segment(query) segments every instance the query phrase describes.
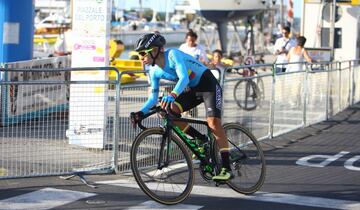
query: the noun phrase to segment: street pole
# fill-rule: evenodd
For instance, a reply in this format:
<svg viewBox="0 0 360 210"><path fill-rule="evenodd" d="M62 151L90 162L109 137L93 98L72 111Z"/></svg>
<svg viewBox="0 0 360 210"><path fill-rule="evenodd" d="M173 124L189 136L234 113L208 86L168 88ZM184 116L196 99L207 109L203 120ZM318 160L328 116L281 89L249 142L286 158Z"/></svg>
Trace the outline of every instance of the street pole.
<svg viewBox="0 0 360 210"><path fill-rule="evenodd" d="M281 24L282 25L284 25L284 0L281 0L280 8L280 12L281 18L280 16L281 20L280 18Z"/></svg>
<svg viewBox="0 0 360 210"><path fill-rule="evenodd" d="M301 24L301 32L300 34L304 35L305 29L305 0L303 0L302 3L302 9Z"/></svg>
<svg viewBox="0 0 360 210"><path fill-rule="evenodd" d="M335 25L336 7L336 0L333 0L332 4L330 8L330 24L329 39L329 45L331 49L331 61L335 60L334 59L334 55L335 41Z"/></svg>
<svg viewBox="0 0 360 210"><path fill-rule="evenodd" d="M166 13L165 20L165 27L167 28L169 25L169 12L168 5L168 1L165 1L165 13L166 11L165 15Z"/></svg>
<svg viewBox="0 0 360 210"><path fill-rule="evenodd" d="M0 0L0 32L1 36L0 41L0 63L14 62L16 61L31 60L33 57L34 17L34 6L33 1L28 0L26 1L18 1Z"/></svg>
<svg viewBox="0 0 360 210"><path fill-rule="evenodd" d="M140 10L140 12L139 15L141 21L143 17L143 9L142 4L142 0L139 0Z"/></svg>

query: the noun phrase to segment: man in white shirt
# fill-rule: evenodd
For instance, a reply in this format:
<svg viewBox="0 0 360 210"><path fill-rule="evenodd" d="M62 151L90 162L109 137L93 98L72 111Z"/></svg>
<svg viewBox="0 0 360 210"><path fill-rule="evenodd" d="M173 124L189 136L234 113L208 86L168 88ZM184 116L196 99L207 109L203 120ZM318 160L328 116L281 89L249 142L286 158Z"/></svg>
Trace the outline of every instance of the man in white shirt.
<svg viewBox="0 0 360 210"><path fill-rule="evenodd" d="M287 56L287 54L291 48L296 46L296 41L290 38L290 29L288 26L284 26L282 29L282 37L277 39L274 46L274 54L277 55L276 64L281 64L288 63ZM276 73L286 72L286 65L276 65Z"/></svg>
<svg viewBox="0 0 360 210"><path fill-rule="evenodd" d="M54 55L57 56L62 56L71 54L72 40L72 32L71 28L66 28L62 27L60 32L54 45Z"/></svg>
<svg viewBox="0 0 360 210"><path fill-rule="evenodd" d="M208 64L209 60L207 57L204 47L201 45L196 43L197 38L197 34L193 31L190 28L189 31L186 35L186 42L180 45L179 50L180 50L192 56L198 60L205 64Z"/></svg>

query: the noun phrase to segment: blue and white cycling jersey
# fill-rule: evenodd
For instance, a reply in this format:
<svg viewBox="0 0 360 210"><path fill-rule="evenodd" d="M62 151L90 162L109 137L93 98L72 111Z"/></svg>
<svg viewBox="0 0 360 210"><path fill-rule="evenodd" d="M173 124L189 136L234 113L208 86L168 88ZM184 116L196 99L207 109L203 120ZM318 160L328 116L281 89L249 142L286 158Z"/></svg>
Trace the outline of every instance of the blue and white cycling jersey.
<svg viewBox="0 0 360 210"><path fill-rule="evenodd" d="M195 87L199 82L202 75L208 68L199 61L187 54L177 49L173 48L165 51L164 54L165 63L164 68L162 68L156 65L150 67L149 75L152 92L150 96L140 111L141 111L145 114L148 113L150 108L154 106L157 102L158 97L159 93L159 89L160 79L164 79L177 82L172 92L179 95L184 91L186 87Z"/></svg>

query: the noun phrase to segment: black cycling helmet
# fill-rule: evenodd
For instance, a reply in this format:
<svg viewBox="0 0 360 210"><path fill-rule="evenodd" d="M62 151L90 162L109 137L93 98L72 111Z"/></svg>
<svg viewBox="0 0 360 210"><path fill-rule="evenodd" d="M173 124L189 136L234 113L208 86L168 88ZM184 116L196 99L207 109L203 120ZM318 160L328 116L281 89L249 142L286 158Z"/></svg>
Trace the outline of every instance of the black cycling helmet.
<svg viewBox="0 0 360 210"><path fill-rule="evenodd" d="M161 35L157 33L150 33L142 36L137 40L135 47L135 51L141 51L150 49L154 47L163 47L166 43L166 42L165 38Z"/></svg>

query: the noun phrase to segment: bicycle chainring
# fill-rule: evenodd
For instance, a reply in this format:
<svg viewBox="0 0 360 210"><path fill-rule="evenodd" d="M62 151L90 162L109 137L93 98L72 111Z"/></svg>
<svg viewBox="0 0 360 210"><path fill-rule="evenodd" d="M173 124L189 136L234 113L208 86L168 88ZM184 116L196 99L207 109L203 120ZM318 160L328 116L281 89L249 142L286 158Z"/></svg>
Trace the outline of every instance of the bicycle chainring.
<svg viewBox="0 0 360 210"><path fill-rule="evenodd" d="M206 172L205 165L200 163L199 168L201 177L207 182L211 182L210 181L212 182L212 178L214 175L214 174L207 171Z"/></svg>

